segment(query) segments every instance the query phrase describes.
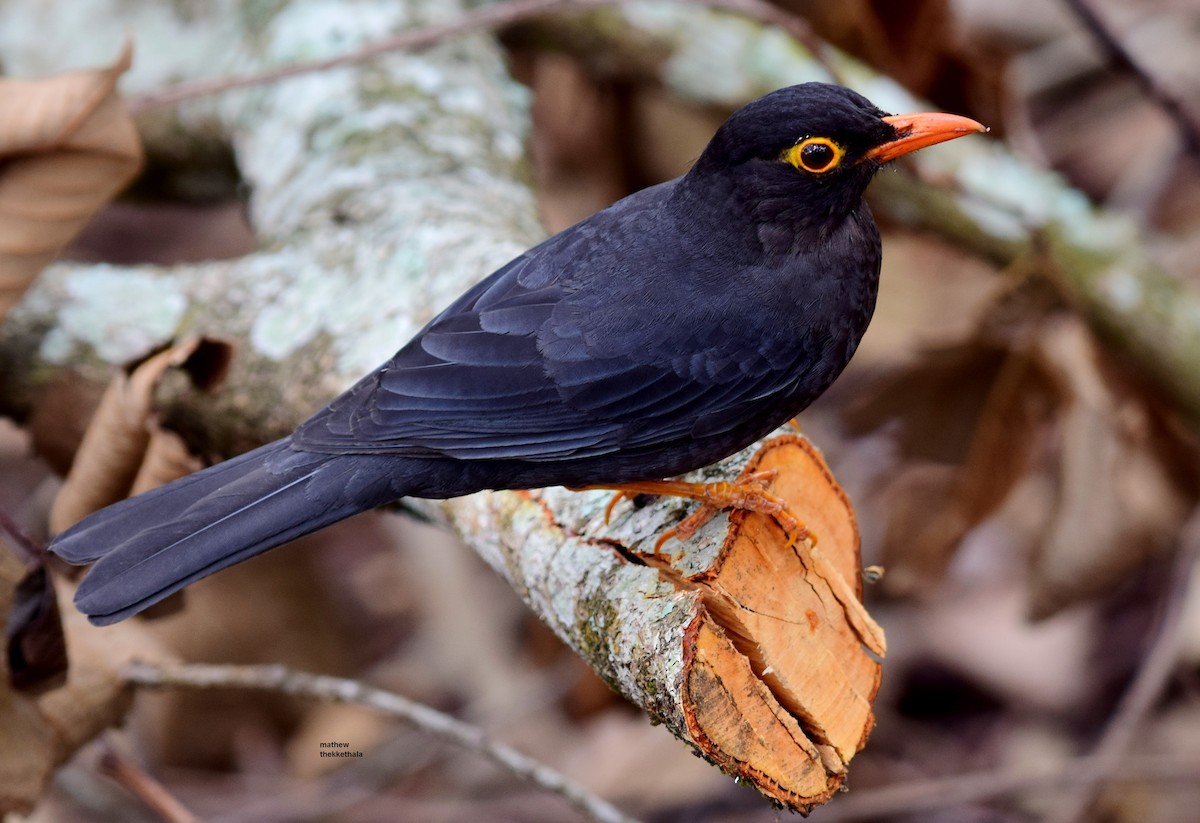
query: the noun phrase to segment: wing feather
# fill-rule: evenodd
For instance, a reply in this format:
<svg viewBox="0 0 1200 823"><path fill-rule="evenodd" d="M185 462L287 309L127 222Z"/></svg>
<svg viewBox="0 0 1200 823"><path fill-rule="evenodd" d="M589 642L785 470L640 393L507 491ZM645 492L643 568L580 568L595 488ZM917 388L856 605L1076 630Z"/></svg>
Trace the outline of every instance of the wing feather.
<svg viewBox="0 0 1200 823"><path fill-rule="evenodd" d="M630 259L629 248L646 248L622 236L644 231L648 211L660 208L663 197L651 192L591 219L608 222L589 244L552 239L522 255L463 295L384 365L299 428L293 439L298 448L328 453L384 453L478 459L565 460L682 441L704 431L724 431L745 414L747 400L778 390L789 377L775 362L779 356L751 323L731 321L718 340L695 340L696 328L712 326L680 315L680 311L712 312L695 274L670 301L643 274L671 251L647 248L645 260ZM680 249L673 254L686 261L690 252Z"/></svg>

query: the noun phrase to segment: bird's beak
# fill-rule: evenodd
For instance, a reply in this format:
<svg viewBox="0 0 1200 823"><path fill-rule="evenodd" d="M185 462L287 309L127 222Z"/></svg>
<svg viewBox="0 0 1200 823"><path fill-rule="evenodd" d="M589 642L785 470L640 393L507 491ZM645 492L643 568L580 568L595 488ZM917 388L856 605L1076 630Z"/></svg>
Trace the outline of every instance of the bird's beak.
<svg viewBox="0 0 1200 823"><path fill-rule="evenodd" d="M868 151L865 156L882 164L913 151L973 133L987 132L988 128L970 118L939 112L887 116L882 119L897 130L899 136Z"/></svg>

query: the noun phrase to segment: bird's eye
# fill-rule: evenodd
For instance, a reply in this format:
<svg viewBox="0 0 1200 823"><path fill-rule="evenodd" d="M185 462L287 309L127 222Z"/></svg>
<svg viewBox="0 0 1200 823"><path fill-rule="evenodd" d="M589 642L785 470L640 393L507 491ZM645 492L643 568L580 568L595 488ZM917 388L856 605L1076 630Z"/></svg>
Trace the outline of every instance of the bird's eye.
<svg viewBox="0 0 1200 823"><path fill-rule="evenodd" d="M798 169L812 173L821 174L831 171L839 165L845 153L844 149L831 139L823 137L810 137L801 141L785 152L785 160Z"/></svg>

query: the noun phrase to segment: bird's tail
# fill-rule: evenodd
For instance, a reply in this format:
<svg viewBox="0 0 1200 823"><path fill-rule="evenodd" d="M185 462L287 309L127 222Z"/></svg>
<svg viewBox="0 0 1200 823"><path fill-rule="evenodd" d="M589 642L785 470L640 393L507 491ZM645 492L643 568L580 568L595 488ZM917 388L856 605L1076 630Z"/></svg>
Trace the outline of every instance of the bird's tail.
<svg viewBox="0 0 1200 823"><path fill-rule="evenodd" d="M58 535L49 549L71 563L96 562L77 590L75 604L96 625L107 625L137 613L196 580L327 525L399 497L389 481L392 460L375 456L326 455L294 450L286 438L96 512Z"/></svg>

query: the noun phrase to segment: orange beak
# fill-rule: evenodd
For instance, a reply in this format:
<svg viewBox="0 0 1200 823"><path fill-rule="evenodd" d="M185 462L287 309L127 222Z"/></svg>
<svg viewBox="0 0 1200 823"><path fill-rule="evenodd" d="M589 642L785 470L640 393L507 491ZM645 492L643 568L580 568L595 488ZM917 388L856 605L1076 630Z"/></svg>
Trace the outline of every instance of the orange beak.
<svg viewBox="0 0 1200 823"><path fill-rule="evenodd" d="M899 136L868 151L865 156L882 164L919 149L974 133L987 132L988 128L970 118L937 112L887 116L882 119L898 130Z"/></svg>

